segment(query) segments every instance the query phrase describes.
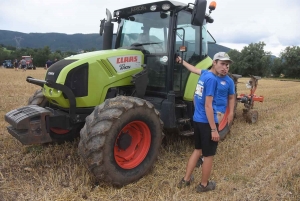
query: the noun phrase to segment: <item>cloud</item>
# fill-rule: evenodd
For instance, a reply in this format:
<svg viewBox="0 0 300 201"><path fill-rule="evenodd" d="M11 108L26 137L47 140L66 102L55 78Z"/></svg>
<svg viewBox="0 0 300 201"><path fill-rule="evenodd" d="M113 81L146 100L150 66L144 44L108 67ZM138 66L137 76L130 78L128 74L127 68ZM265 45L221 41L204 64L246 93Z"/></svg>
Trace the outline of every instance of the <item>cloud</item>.
<svg viewBox="0 0 300 201"><path fill-rule="evenodd" d="M266 43L268 48L273 49L274 52L283 47L295 45L300 45L300 32L298 26L300 23L300 0L294 0L285 1L279 0L253 0L249 1L223 0L217 1L217 9L211 13L216 22L207 26L209 30L219 44L233 44L238 47L252 43L263 41ZM33 32L38 33L42 33L53 32L70 34L79 33L87 34L88 33L99 33L99 28L100 20L106 17L105 11L107 7L112 12L117 9L152 2L157 0L136 0L120 1L68 0L32 0L28 1L20 0L14 0L6 1L2 0L0 8L0 29L16 31L27 33ZM177 0L186 3L194 3L194 0Z"/></svg>

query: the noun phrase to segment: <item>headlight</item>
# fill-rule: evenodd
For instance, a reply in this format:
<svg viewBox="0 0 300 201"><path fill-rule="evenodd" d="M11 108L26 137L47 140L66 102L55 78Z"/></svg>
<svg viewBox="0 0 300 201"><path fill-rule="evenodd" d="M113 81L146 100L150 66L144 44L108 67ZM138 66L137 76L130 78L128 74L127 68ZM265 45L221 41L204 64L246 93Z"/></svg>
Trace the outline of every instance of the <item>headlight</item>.
<svg viewBox="0 0 300 201"><path fill-rule="evenodd" d="M163 10L167 10L170 9L170 4L163 4L162 7Z"/></svg>
<svg viewBox="0 0 300 201"><path fill-rule="evenodd" d="M157 6L156 5L152 5L150 8L151 11L155 11L157 8Z"/></svg>
<svg viewBox="0 0 300 201"><path fill-rule="evenodd" d="M115 13L115 17L116 15L117 17L120 15L120 11L116 11Z"/></svg>

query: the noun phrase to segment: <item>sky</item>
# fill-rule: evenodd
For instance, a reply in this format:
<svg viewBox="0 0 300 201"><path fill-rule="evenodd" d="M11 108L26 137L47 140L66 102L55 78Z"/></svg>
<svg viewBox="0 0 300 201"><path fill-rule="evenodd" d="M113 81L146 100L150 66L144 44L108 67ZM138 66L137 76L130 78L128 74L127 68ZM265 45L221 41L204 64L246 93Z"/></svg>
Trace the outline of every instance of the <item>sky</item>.
<svg viewBox="0 0 300 201"><path fill-rule="evenodd" d="M214 23L208 25L208 29L215 39L218 44L240 51L251 43L256 43L263 41L266 45L264 50L269 51L274 55L278 56L287 46L300 46L300 0L216 0L217 7L210 16L214 19ZM106 18L106 8L112 12L118 9L153 2L156 0L118 0L114 1L110 0L29 0L0 0L0 30L5 30L16 31L26 33L50 33L50 32L71 34L80 33L84 34L99 33L100 19ZM176 0L185 3L194 3L194 0ZM212 1L208 0L208 5Z"/></svg>

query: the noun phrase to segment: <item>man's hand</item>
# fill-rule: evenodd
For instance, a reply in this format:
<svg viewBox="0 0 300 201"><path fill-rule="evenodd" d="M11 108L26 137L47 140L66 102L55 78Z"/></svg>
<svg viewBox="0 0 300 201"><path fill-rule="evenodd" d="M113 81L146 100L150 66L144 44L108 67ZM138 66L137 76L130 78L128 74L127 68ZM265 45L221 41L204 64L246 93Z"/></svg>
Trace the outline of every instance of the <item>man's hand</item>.
<svg viewBox="0 0 300 201"><path fill-rule="evenodd" d="M220 139L220 138L219 134L217 130L213 130L215 131L211 131L212 139L212 141L214 141L218 142Z"/></svg>
<svg viewBox="0 0 300 201"><path fill-rule="evenodd" d="M183 62L182 61L182 58L179 56L176 57L176 62L179 63Z"/></svg>

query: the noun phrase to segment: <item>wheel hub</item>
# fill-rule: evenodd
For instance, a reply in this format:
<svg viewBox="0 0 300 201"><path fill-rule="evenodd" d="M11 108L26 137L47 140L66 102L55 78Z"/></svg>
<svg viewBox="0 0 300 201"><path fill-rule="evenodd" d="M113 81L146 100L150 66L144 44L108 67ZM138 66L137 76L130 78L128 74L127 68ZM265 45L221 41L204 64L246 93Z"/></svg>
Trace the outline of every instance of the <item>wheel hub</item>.
<svg viewBox="0 0 300 201"><path fill-rule="evenodd" d="M129 134L127 130L126 132L122 132L117 141L117 145L121 150L125 150L130 146L132 141L132 137Z"/></svg>

